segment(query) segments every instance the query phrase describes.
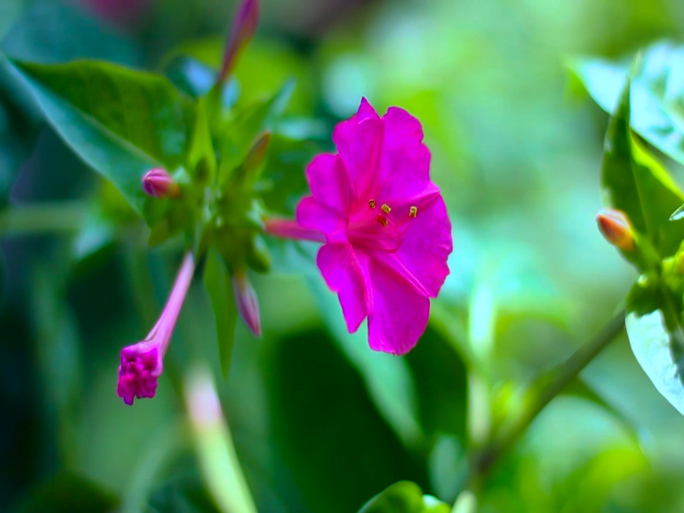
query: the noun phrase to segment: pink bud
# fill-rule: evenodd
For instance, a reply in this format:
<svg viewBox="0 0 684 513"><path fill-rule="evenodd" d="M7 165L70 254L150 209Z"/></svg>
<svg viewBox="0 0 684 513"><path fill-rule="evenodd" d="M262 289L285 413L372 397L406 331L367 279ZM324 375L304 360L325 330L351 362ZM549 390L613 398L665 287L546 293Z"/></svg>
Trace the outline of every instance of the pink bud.
<svg viewBox="0 0 684 513"><path fill-rule="evenodd" d="M631 252L634 248L634 233L630 221L624 212L615 209L605 208L599 211L596 218L599 229L608 242L622 250Z"/></svg>
<svg viewBox="0 0 684 513"><path fill-rule="evenodd" d="M175 198L180 195L180 187L167 171L161 168L156 168L147 172L142 178L142 186L145 193L150 196L158 198L167 198L165 197Z"/></svg>
<svg viewBox="0 0 684 513"><path fill-rule="evenodd" d="M260 314L258 300L257 296L244 270L239 270L233 275L232 280L236 304L239 314L253 333L258 336L261 336Z"/></svg>
<svg viewBox="0 0 684 513"><path fill-rule="evenodd" d="M238 10L234 20L226 47L223 64L219 74L218 83L223 83L232 72L240 53L256 32L259 20L260 12L260 7L259 0L244 0Z"/></svg>

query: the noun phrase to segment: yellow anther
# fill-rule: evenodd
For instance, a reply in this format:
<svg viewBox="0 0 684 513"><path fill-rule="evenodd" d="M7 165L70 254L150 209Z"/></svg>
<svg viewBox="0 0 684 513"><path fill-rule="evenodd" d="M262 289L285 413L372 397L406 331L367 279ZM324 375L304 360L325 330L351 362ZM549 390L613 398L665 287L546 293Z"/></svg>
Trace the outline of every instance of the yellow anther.
<svg viewBox="0 0 684 513"><path fill-rule="evenodd" d="M376 219L383 227L387 227L389 223L388 219L381 215L378 215Z"/></svg>
<svg viewBox="0 0 684 513"><path fill-rule="evenodd" d="M376 206L376 204L375 200L371 199L369 202L369 208L374 209Z"/></svg>
<svg viewBox="0 0 684 513"><path fill-rule="evenodd" d="M410 209L409 216L412 218L416 218L417 216L417 212L418 210L416 206L411 206Z"/></svg>
<svg viewBox="0 0 684 513"><path fill-rule="evenodd" d="M392 211L391 210L390 206L385 203L381 206L381 210L386 214L388 214Z"/></svg>

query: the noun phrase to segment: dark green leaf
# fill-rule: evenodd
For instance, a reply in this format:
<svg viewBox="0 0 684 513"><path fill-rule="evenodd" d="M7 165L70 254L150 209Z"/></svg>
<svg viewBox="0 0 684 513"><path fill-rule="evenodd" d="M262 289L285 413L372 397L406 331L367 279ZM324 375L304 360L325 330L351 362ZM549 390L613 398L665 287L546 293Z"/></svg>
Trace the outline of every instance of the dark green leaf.
<svg viewBox="0 0 684 513"><path fill-rule="evenodd" d="M167 79L151 74L139 72L96 61L80 61L62 65L41 65L9 61L4 61L31 92L48 120L59 134L86 163L112 181L136 210L140 213L144 196L140 184L141 175L152 167L166 167L169 171L185 164L195 116L193 104L177 92Z"/></svg>
<svg viewBox="0 0 684 513"><path fill-rule="evenodd" d="M391 483L404 479L423 483L427 481L424 462L412 457L381 416L376 405L372 403L361 376L345 359L343 354L325 331L318 329L309 331L297 331L286 337L265 337L261 360L265 366L264 374L268 381L270 424L274 437L270 445L286 480L279 485L287 505L286 511L319 511L327 513L345 513L355 511L371 497ZM295 482L306 504L299 503L297 495L291 493Z"/></svg>
<svg viewBox="0 0 684 513"><path fill-rule="evenodd" d="M372 351L368 346L367 331L364 324L355 334L348 333L339 303L335 294L328 289L319 275L309 275L309 280L317 299L322 317L339 348L359 371L370 396L388 423L407 446L414 446L421 441L422 434L418 419L415 385L406 359Z"/></svg>
<svg viewBox="0 0 684 513"><path fill-rule="evenodd" d="M679 68L682 57L683 47L661 42L649 47L638 57L636 69L632 73L632 91L631 96L632 110L631 125L636 132L660 150L679 162L684 164L684 85L680 78ZM617 107L623 86L630 72L630 62L617 63L599 59L577 59L569 66L583 83L589 93L606 112L613 113Z"/></svg>
<svg viewBox="0 0 684 513"><path fill-rule="evenodd" d="M450 509L449 506L429 496L424 496L422 490L417 484L406 481L401 481L389 487L366 504L358 513L449 513Z"/></svg>
<svg viewBox="0 0 684 513"><path fill-rule="evenodd" d="M670 222L670 216L684 201L684 196L679 190L665 169L631 133L629 128L630 118L630 86L627 82L622 95L617 110L610 123L606 137L602 174L602 182L607 201L612 207L621 210L627 214L636 230L647 237L650 242L659 252L661 256L669 256L675 252L684 238L684 223Z"/></svg>
<svg viewBox="0 0 684 513"><path fill-rule="evenodd" d="M64 513L85 513L114 511L118 506L118 499L110 493L103 490L87 479L67 472L56 475L47 483L39 487L16 509L17 513L35 513L39 512Z"/></svg>
<svg viewBox="0 0 684 513"><path fill-rule="evenodd" d="M224 376L227 376L230 364L234 340L234 336L237 317L237 312L230 278L227 273L225 265L220 255L212 249L208 254L204 274L204 283L211 301L215 317L221 368Z"/></svg>

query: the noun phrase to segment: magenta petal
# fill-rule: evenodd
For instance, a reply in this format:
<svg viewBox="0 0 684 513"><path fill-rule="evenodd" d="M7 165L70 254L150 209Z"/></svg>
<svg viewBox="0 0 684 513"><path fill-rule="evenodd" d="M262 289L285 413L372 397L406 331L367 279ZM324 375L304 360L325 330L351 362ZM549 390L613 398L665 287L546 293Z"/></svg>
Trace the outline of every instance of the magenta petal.
<svg viewBox="0 0 684 513"><path fill-rule="evenodd" d="M368 290L364 266L359 255L355 254L350 244L327 244L320 248L317 257L317 264L329 288L338 293L348 330L352 333L356 331L368 312Z"/></svg>
<svg viewBox="0 0 684 513"><path fill-rule="evenodd" d="M426 206L419 207L418 214L412 221L403 238L402 244L394 255L420 283L431 297L436 297L440 289L449 273L447 259L453 248L451 225L445 204L441 196L435 196L433 200Z"/></svg>
<svg viewBox="0 0 684 513"><path fill-rule="evenodd" d="M429 298L393 268L377 261L369 260L372 279L373 293L373 310L368 317L368 336L371 349L398 355L406 354L413 348L426 329L429 315Z"/></svg>
<svg viewBox="0 0 684 513"><path fill-rule="evenodd" d="M317 201L314 197L304 197L297 206L296 216L297 222L304 228L316 229L322 231L329 239L335 239L335 234L342 234L346 226L346 218Z"/></svg>
<svg viewBox="0 0 684 513"><path fill-rule="evenodd" d="M347 170L357 198L364 198L369 194L373 184L376 180L379 160L379 154L382 146L383 122L368 103L364 99L357 115L346 121L339 123L336 127L333 134L333 140L338 150L339 155Z"/></svg>
<svg viewBox="0 0 684 513"><path fill-rule="evenodd" d="M329 154L320 154L308 166L306 172L308 181L313 195L317 201L342 215L346 216L350 209L354 198L354 191L347 171L339 155Z"/></svg>
<svg viewBox="0 0 684 513"><path fill-rule="evenodd" d="M379 172L380 188L382 192L382 196L388 203L420 194L431 184L429 173L431 157L430 151L423 142L423 132L419 121L402 109L391 107L383 119L385 126L382 154L380 158Z"/></svg>

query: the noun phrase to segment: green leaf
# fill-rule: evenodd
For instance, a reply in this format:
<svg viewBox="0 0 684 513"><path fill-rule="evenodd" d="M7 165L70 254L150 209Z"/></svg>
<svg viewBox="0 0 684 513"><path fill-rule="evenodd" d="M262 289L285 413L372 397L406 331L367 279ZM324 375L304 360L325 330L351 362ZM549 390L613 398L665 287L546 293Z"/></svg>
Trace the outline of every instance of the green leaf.
<svg viewBox="0 0 684 513"><path fill-rule="evenodd" d="M210 250L208 254L204 274L204 283L211 301L215 318L221 367L224 377L227 377L233 349L235 328L238 314L235 303L231 281L226 271L225 265L219 254L214 250Z"/></svg>
<svg viewBox="0 0 684 513"><path fill-rule="evenodd" d="M152 167L163 167L172 170L185 165L195 114L193 104L178 92L168 80L160 76L136 71L97 61L78 61L62 65L39 65L4 59L5 63L31 93L50 123L66 142L87 164L113 182L136 211L141 212L144 196L140 183L141 176Z"/></svg>
<svg viewBox="0 0 684 513"><path fill-rule="evenodd" d="M678 68L681 62L683 47L661 42L649 47L637 58L636 68L632 73L632 90L631 94L632 112L631 124L634 130L651 144L680 163L684 163L684 91L684 84L681 80ZM630 61L618 63L596 58L576 59L569 66L582 82L591 96L607 113L613 113L617 107L623 86L630 72Z"/></svg>
<svg viewBox="0 0 684 513"><path fill-rule="evenodd" d="M652 281L640 280L633 288L628 297L628 305L629 313L626 320L626 328L632 350L638 362L656 388L680 413L684 414L684 331L680 314L681 306L670 290Z"/></svg>
<svg viewBox="0 0 684 513"><path fill-rule="evenodd" d="M28 499L19 506L16 511L22 513L30 513L42 511L48 511L56 513L88 513L96 511L116 511L119 501L116 497L100 488L92 482L75 474L64 472L58 474L47 483L36 488Z"/></svg>
<svg viewBox="0 0 684 513"><path fill-rule="evenodd" d="M635 229L641 234L645 235L662 256L669 256L675 252L684 238L684 224L670 221L670 216L684 201L684 197L665 169L630 132L630 82L625 86L616 112L609 125L606 137L602 173L602 183L607 202L613 207L626 213Z"/></svg>
<svg viewBox="0 0 684 513"><path fill-rule="evenodd" d="M415 385L406 359L372 351L368 346L367 331L364 325L354 334L349 334L336 295L328 290L320 275L309 275L309 281L316 296L323 319L340 349L354 365L360 373L370 396L385 419L406 446L416 446L422 437L417 406Z"/></svg>
<svg viewBox="0 0 684 513"><path fill-rule="evenodd" d="M265 170L260 181L257 185L265 204L269 211L292 215L298 202L307 192L309 188L304 171L307 165L319 151L317 145L308 141L299 141L280 135L274 135L271 142L271 148Z"/></svg>
<svg viewBox="0 0 684 513"><path fill-rule="evenodd" d="M211 136L206 102L206 98L199 98L197 105L197 113L193 136L188 159L188 163L190 171L194 177L201 173L200 181L204 183L211 183L215 174L216 166L216 157Z"/></svg>
<svg viewBox="0 0 684 513"><path fill-rule="evenodd" d="M232 171L238 167L244 160L255 139L266 130L273 130L277 120L283 113L292 95L295 85L294 81L288 81L277 93L267 100L255 103L237 113L235 117L225 125L221 131L221 164L219 172L219 180L226 180Z"/></svg>
<svg viewBox="0 0 684 513"><path fill-rule="evenodd" d="M371 500L359 510L359 513L449 513L450 510L449 506L430 496L424 496L422 490L417 484L407 481L402 481L392 485Z"/></svg>

